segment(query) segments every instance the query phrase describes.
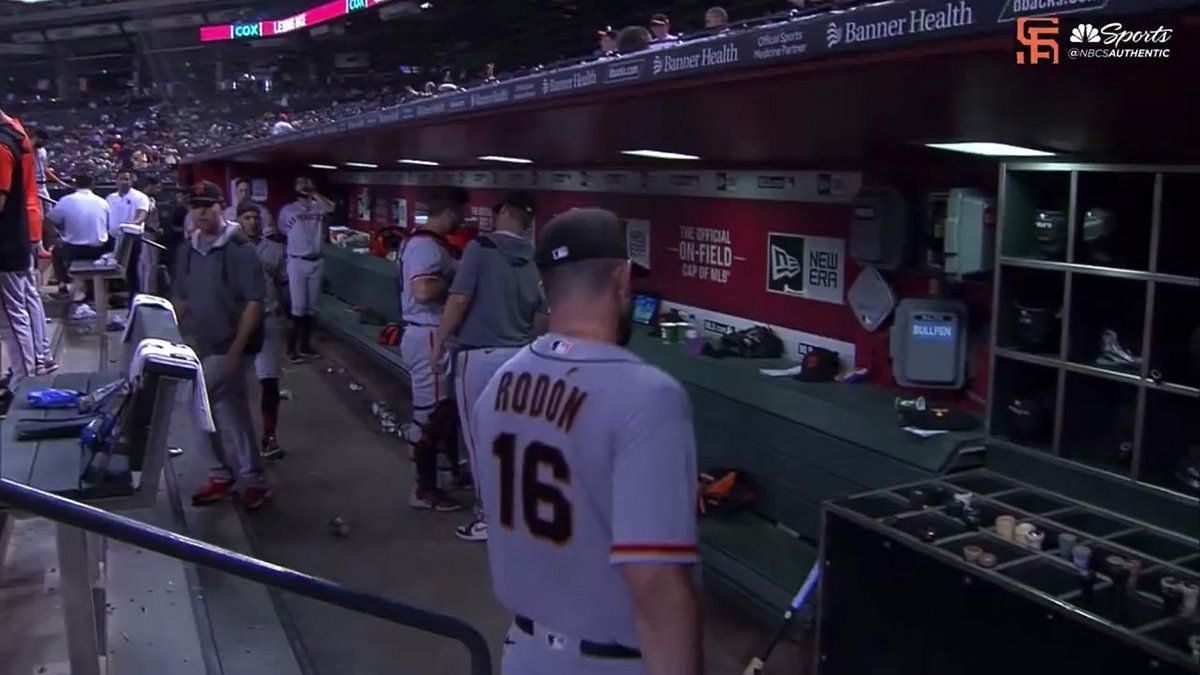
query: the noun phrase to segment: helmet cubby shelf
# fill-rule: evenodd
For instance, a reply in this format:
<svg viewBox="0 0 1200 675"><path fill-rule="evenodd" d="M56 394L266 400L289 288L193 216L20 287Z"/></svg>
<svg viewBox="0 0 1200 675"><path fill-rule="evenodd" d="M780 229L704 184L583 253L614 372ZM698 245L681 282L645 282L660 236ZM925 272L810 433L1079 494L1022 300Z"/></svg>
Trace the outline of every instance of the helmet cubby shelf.
<svg viewBox="0 0 1200 675"><path fill-rule="evenodd" d="M987 419L989 437L1003 446L1053 455L1058 460L1195 499L1200 493L1200 426L1193 417L1200 404L1200 228L1191 200L1200 188L1200 166L1155 166L1049 163L1015 163L1002 166L998 213L991 374Z"/></svg>

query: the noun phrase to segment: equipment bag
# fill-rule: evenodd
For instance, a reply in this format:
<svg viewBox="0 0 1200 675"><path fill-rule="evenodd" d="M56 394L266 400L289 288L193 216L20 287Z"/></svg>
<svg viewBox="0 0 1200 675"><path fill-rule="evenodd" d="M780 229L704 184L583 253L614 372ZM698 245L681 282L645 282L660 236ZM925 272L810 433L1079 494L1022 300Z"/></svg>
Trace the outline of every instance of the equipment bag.
<svg viewBox="0 0 1200 675"><path fill-rule="evenodd" d="M739 469L718 468L699 474L698 509L701 515L727 516L749 508L756 502L757 496L756 490L747 475Z"/></svg>

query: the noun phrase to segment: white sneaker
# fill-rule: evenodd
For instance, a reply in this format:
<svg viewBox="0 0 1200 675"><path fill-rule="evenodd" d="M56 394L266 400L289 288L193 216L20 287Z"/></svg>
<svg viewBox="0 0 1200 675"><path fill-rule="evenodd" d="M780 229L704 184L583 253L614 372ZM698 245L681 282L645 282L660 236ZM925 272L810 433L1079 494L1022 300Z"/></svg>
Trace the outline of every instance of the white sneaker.
<svg viewBox="0 0 1200 675"><path fill-rule="evenodd" d="M455 535L460 539L467 541L486 541L488 538L488 526L486 522L477 518L468 524L455 528Z"/></svg>

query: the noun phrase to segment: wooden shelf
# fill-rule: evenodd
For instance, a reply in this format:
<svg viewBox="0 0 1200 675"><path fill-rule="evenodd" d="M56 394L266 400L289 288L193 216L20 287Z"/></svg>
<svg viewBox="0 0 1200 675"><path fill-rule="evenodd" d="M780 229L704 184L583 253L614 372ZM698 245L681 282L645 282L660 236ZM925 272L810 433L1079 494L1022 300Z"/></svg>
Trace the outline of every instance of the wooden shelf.
<svg viewBox="0 0 1200 675"><path fill-rule="evenodd" d="M996 348L996 355L1004 358L1091 376L1186 396L1200 397L1200 388L1182 384L1154 380L1142 377L1138 374L1109 369L1089 364L1062 360L1055 357L1029 353L1005 348Z"/></svg>
<svg viewBox="0 0 1200 675"><path fill-rule="evenodd" d="M1153 484L1155 475L1174 460L1178 444L1162 442L1163 429L1190 423L1187 411L1200 396L1200 385L1151 379L1146 365L1131 373L1090 363L1090 337L1102 328L1113 328L1138 344L1127 344L1155 367L1177 378L1191 365L1188 355L1176 347L1192 326L1186 310L1200 303L1200 277L1184 255L1196 240L1189 200L1200 186L1200 166L1165 166L1039 162L1006 163L1002 169L998 204L991 375L987 414L989 441L1091 473L1102 473L1172 494L1176 491ZM1051 353L1030 353L1014 348L1016 314L1010 306L1027 295L1042 294L1047 302L1061 302L1058 339L1045 342L1060 347ZM1055 405L1048 449L1015 443L1006 437L1010 423L1003 408L1013 396L1032 397ZM1084 212L1097 205L1111 210L1120 224L1107 243L1130 267L1087 264L1090 245L1083 241ZM1037 259L1039 244L1034 233L1035 213L1050 209L1062 211L1067 223L1061 261ZM1079 450L1127 440L1132 444L1131 461L1123 468Z"/></svg>

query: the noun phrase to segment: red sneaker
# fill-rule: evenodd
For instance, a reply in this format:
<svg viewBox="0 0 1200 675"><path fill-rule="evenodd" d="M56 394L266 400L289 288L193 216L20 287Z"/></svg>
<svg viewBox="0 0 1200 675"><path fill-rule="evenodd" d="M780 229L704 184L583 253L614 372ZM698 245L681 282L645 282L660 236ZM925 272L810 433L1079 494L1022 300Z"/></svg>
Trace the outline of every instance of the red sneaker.
<svg viewBox="0 0 1200 675"><path fill-rule="evenodd" d="M234 482L215 478L209 478L207 482L192 494L192 503L196 506L201 506L215 503L232 495L234 491Z"/></svg>
<svg viewBox="0 0 1200 675"><path fill-rule="evenodd" d="M243 505L247 511L252 512L257 510L262 507L271 496L270 488L264 487L250 487L243 490L241 496L241 500Z"/></svg>

